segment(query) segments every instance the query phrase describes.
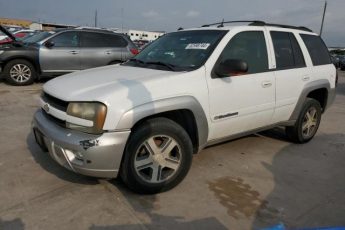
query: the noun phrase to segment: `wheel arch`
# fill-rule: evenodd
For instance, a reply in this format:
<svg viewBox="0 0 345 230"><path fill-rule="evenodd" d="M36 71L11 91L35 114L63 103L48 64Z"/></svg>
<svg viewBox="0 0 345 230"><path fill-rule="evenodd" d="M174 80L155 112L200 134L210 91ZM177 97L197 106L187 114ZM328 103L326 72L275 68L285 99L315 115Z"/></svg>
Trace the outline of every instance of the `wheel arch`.
<svg viewBox="0 0 345 230"><path fill-rule="evenodd" d="M189 135L193 143L194 152L196 153L206 146L209 131L207 119L203 109L199 102L193 96L181 96L172 98L153 101L136 107L123 114L117 125L117 130L132 129L138 126L145 120L157 117L165 117L174 121L183 127Z"/></svg>
<svg viewBox="0 0 345 230"><path fill-rule="evenodd" d="M3 67L4 67L10 62L16 60L24 60L30 62L34 67L37 73L40 74L41 72L41 71L38 61L26 56L16 55L17 56L12 56L3 61Z"/></svg>
<svg viewBox="0 0 345 230"><path fill-rule="evenodd" d="M304 88L297 102L294 110L290 118L290 120L297 120L298 117L301 110L306 99L307 98L312 98L318 101L320 104L322 108L322 112L324 112L329 106L333 101L335 96L335 88L331 88L330 85L329 81L325 79L321 79L323 80L318 80L308 83Z"/></svg>

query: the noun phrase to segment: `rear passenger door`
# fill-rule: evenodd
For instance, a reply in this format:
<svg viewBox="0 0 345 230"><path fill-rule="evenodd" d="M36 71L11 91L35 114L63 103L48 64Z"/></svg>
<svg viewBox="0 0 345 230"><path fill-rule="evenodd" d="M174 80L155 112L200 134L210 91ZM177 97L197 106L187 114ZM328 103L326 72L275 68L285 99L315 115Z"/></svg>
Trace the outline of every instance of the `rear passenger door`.
<svg viewBox="0 0 345 230"><path fill-rule="evenodd" d="M118 35L105 33L91 32L81 32L81 68L84 69L92 68L96 67L103 66L116 62L120 62L124 60L127 56L128 51L126 52L127 41Z"/></svg>
<svg viewBox="0 0 345 230"><path fill-rule="evenodd" d="M276 81L276 107L272 122L275 123L289 120L305 84L311 80L310 69L306 64L305 57L299 44L301 43L301 39L299 35L291 32L271 30L269 34L273 40L271 44L275 54L275 62L276 68L274 72Z"/></svg>

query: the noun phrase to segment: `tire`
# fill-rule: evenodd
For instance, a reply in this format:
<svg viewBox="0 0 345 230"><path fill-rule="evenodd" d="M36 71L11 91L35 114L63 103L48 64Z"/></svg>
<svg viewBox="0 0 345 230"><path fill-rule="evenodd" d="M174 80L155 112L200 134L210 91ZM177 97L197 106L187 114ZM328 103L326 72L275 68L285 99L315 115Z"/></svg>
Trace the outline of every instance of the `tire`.
<svg viewBox="0 0 345 230"><path fill-rule="evenodd" d="M317 131L321 120L322 110L319 102L314 99L308 98L307 98L304 104L297 120L294 126L290 127L286 127L286 133L289 139L294 142L297 143L305 143L309 141L313 138Z"/></svg>
<svg viewBox="0 0 345 230"><path fill-rule="evenodd" d="M4 75L8 83L12 85L20 86L32 84L37 76L37 73L33 65L29 62L25 60L21 59L16 59L7 63L4 68Z"/></svg>
<svg viewBox="0 0 345 230"><path fill-rule="evenodd" d="M164 118L155 118L143 122L139 127L133 130L126 146L120 172L120 176L126 185L135 192L143 194L151 194L166 191L174 187L181 182L188 172L191 166L193 151L192 143L186 131L179 125L170 119Z"/></svg>

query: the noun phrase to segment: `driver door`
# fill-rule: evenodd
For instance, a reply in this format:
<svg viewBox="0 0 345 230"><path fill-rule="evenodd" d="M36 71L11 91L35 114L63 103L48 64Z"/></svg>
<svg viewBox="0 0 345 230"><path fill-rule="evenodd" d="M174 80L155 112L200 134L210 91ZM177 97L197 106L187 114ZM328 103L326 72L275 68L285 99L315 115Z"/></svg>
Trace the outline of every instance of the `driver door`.
<svg viewBox="0 0 345 230"><path fill-rule="evenodd" d="M210 114L213 125L210 131L209 140L218 139L242 133L269 125L271 122L275 106L275 77L273 72L269 70L269 56L268 45L264 29L259 29L254 31L245 31L235 34L230 40L219 57L212 72L208 78L210 110ZM245 61L248 66L248 72L240 75L234 73L226 77L220 77L215 74L214 71L218 64L229 59L233 59Z"/></svg>
<svg viewBox="0 0 345 230"><path fill-rule="evenodd" d="M43 73L56 72L62 73L65 72L72 72L80 69L80 57L79 36L79 32L75 31L67 31L58 34L47 41L41 46L39 53L39 59L41 68Z"/></svg>

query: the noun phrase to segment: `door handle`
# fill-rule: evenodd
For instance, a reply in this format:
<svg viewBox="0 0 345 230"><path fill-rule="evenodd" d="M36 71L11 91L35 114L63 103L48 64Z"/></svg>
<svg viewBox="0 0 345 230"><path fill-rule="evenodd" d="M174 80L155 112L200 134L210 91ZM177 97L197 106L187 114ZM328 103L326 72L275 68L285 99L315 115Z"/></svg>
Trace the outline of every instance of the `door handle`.
<svg viewBox="0 0 345 230"><path fill-rule="evenodd" d="M306 75L302 77L303 82L304 81L306 81L310 80L310 76Z"/></svg>
<svg viewBox="0 0 345 230"><path fill-rule="evenodd" d="M262 83L262 87L265 88L272 86L272 82L270 81L265 81L263 82Z"/></svg>
<svg viewBox="0 0 345 230"><path fill-rule="evenodd" d="M109 55L112 54L112 51L105 51L105 54Z"/></svg>
<svg viewBox="0 0 345 230"><path fill-rule="evenodd" d="M79 54L79 53L80 52L76 51L72 50L74 51L69 51L69 53L74 55Z"/></svg>

